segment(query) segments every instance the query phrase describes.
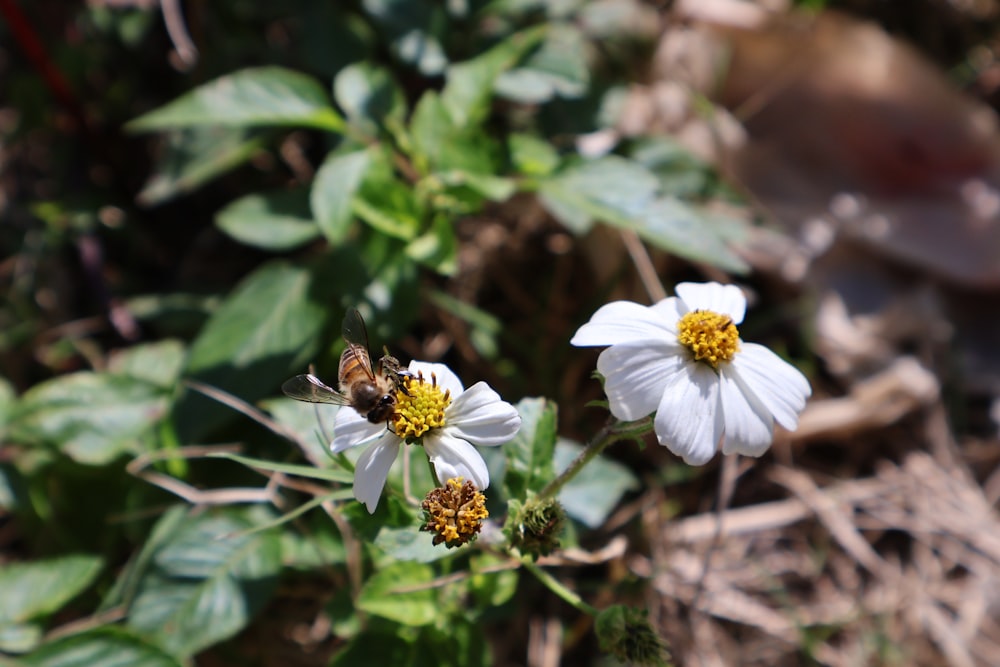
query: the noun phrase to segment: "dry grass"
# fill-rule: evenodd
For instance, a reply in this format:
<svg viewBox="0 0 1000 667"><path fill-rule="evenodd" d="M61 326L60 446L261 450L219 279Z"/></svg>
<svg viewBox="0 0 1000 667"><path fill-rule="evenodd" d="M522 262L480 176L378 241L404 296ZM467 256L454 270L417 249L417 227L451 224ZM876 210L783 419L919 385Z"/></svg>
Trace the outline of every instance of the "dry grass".
<svg viewBox="0 0 1000 667"><path fill-rule="evenodd" d="M873 665L948 665L968 667L1000 664L1000 518L968 468L921 451L910 451L898 465L882 459L872 477L821 483L819 474L775 463L765 466L766 478L786 491L787 498L660 523L661 541L648 557L633 557L632 571L652 579L662 632L670 638L679 665L787 665L815 663L834 666ZM938 443L945 452L949 443Z"/></svg>

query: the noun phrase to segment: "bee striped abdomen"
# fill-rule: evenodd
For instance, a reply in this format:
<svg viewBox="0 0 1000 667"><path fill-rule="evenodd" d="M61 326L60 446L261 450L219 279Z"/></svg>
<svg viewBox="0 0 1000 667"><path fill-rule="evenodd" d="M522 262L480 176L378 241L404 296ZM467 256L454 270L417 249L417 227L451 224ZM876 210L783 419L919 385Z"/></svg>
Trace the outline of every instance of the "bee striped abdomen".
<svg viewBox="0 0 1000 667"><path fill-rule="evenodd" d="M374 379L374 374L371 369L369 359L367 352L363 350L359 353L359 349L355 346L349 345L344 351L340 359L339 370L338 377L341 391L347 392L350 385L355 383L358 379L365 377L370 381Z"/></svg>

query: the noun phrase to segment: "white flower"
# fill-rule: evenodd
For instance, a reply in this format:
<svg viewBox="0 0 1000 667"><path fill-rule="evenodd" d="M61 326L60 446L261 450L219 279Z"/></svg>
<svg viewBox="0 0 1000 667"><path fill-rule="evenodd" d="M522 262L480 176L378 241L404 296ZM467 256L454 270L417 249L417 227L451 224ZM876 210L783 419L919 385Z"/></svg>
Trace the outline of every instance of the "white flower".
<svg viewBox="0 0 1000 667"><path fill-rule="evenodd" d="M743 319L747 303L739 287L712 283L680 283L675 289L677 295L648 307L622 300L602 306L576 333L570 342L577 346L611 346L600 354L596 367L605 378L605 388L612 414L620 420L634 421L655 412L654 428L659 442L692 465L703 465L713 457L721 442L723 454L763 455L772 443L774 421L792 431L812 389L803 374L765 347L741 341L736 327Z"/></svg>
<svg viewBox="0 0 1000 667"><path fill-rule="evenodd" d="M370 513L374 513L390 469L405 439L420 441L427 452L441 486L449 479L461 477L472 481L480 491L489 487L489 474L485 462L472 443L482 446L499 446L511 440L520 428L521 420L515 408L504 400L485 382L480 382L465 390L459 378L446 365L412 361L408 368L414 377L407 381L408 396L399 391L397 410L391 430L384 424L372 424L354 410L342 409L336 414L334 437L330 447L335 454L359 445L368 445L355 465L354 497L365 505Z"/></svg>

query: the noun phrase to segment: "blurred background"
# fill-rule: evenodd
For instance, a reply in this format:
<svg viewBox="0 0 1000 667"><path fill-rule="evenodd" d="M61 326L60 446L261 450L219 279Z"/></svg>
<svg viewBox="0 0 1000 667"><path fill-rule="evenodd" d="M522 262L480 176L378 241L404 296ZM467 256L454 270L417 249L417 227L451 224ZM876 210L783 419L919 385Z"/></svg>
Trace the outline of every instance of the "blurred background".
<svg viewBox="0 0 1000 667"><path fill-rule="evenodd" d="M780 432L765 458L689 469L654 442L615 445L588 492L611 498L596 514L574 509L565 551L545 562L596 607L622 601L645 608L682 665L1000 665L1000 400L1000 61L1000 4L992 0L676 0L450 0L252 1L106 0L71 2L0 0L0 601L0 658L41 665L110 664L111 655L132 655L132 664L275 665L371 664L353 615L365 516L332 519L318 510L302 515L262 550L269 585L246 594L247 609L200 637L158 628L198 595L171 604L146 568L179 525L178 498L234 533L275 520L246 510L272 504L280 514L318 496L314 487L285 487L272 468L266 494L244 493L261 475L204 453L236 452L268 460L326 465L315 413L278 399L281 382L312 364L328 382L336 375L342 314L355 306L366 316L373 351L449 364L468 385L486 379L508 402L543 396L556 405L564 459L605 422L593 350L572 349L567 341L600 305L619 297L651 304L684 280L737 282L749 296L743 339L767 344L809 376L814 394L795 433ZM588 621L529 579L513 578L506 593L478 594L473 651L435 664L602 665ZM80 647L93 651L85 663L67 657Z"/></svg>

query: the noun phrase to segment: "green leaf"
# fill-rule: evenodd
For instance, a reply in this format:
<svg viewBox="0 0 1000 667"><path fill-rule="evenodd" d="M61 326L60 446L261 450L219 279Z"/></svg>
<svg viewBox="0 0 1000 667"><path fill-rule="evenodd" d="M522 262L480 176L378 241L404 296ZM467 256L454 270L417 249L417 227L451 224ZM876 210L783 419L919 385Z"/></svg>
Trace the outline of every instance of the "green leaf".
<svg viewBox="0 0 1000 667"><path fill-rule="evenodd" d="M443 275L453 275L457 270L457 258L458 242L453 228L449 220L444 216L438 216L435 220L433 226L424 234L410 242L407 246L406 251L407 256L433 269Z"/></svg>
<svg viewBox="0 0 1000 667"><path fill-rule="evenodd" d="M341 535L336 531L330 529L330 519L325 512L314 512L306 515L297 522L296 527L306 525L302 531L285 530L281 532L282 558L286 571L290 569L313 573L336 564L344 564L349 557Z"/></svg>
<svg viewBox="0 0 1000 667"><path fill-rule="evenodd" d="M125 375L140 381L166 389L171 388L179 378L185 359L185 346L180 340L164 340L158 342L135 345L113 353L108 366L109 372L120 375Z"/></svg>
<svg viewBox="0 0 1000 667"><path fill-rule="evenodd" d="M243 128L231 128L211 126L184 129L168 133L166 145L162 155L157 160L152 174L137 197L138 203L144 206L154 206L196 190L206 183L248 161L264 147L266 137Z"/></svg>
<svg viewBox="0 0 1000 667"><path fill-rule="evenodd" d="M638 478L625 466L603 456L598 456L588 462L573 479L566 484L559 493L558 499L570 516L592 529L598 528L612 512L626 492L638 489L640 485ZM556 445L554 463L556 471L561 474L582 451L583 447L577 443L560 439Z"/></svg>
<svg viewBox="0 0 1000 667"><path fill-rule="evenodd" d="M447 65L448 59L438 38L429 33L422 30L415 30L406 33L393 42L392 46L394 51L403 62L414 64L423 75L430 76L439 75Z"/></svg>
<svg viewBox="0 0 1000 667"><path fill-rule="evenodd" d="M268 601L274 590L281 567L280 538L275 530L252 532L259 521L252 519L252 512L229 510L197 515L191 515L156 551L150 568L142 579L127 621L127 626L153 639L173 655L187 657L236 634L246 626L254 614Z"/></svg>
<svg viewBox="0 0 1000 667"><path fill-rule="evenodd" d="M734 235L734 227L675 198L661 195L659 179L642 164L616 156L609 156L578 165L541 183L539 187L540 200L547 209L573 231L579 234L587 231L595 219L620 228L632 230L657 247L696 261L708 262L727 270L740 272L747 270L747 266L726 244Z"/></svg>
<svg viewBox="0 0 1000 667"><path fill-rule="evenodd" d="M217 295L182 293L172 293L166 292L141 295L125 299L125 305L128 310L137 320L154 326L160 335L190 335L209 319L210 315L217 309L222 299Z"/></svg>
<svg viewBox="0 0 1000 667"><path fill-rule="evenodd" d="M495 359L499 352L498 338L503 332L503 322L488 312L470 304L462 301L442 291L434 290L428 294L430 301L450 314L463 320L470 325L469 340L478 352L488 359Z"/></svg>
<svg viewBox="0 0 1000 667"><path fill-rule="evenodd" d="M406 109L405 96L393 78L392 73L387 69L368 62L362 62L345 67L337 75L334 82L334 95L337 102L346 114L348 121L370 135L377 135L378 127L390 124L401 125L405 119Z"/></svg>
<svg viewBox="0 0 1000 667"><path fill-rule="evenodd" d="M401 561L413 561L423 563L429 563L453 555L450 550L442 545L434 546L432 542L433 537L430 533L420 531L418 523L409 526L397 527L384 527L379 531L374 543L378 548L395 559Z"/></svg>
<svg viewBox="0 0 1000 667"><path fill-rule="evenodd" d="M420 275L417 265L406 257L404 246L394 239L382 234L370 234L362 249L362 260L366 268L368 281L363 290L361 299L354 304L370 304L373 310L379 312L379 319L369 323L369 331L374 349L378 350L383 345L399 339L412 329L420 310Z"/></svg>
<svg viewBox="0 0 1000 667"><path fill-rule="evenodd" d="M326 90L313 78L302 73L276 66L243 69L201 85L177 99L130 122L126 127L130 131L146 131L210 125L237 127L261 125L298 125L339 132L344 128L343 120L331 107Z"/></svg>
<svg viewBox="0 0 1000 667"><path fill-rule="evenodd" d="M444 23L443 8L438 7L434 0L365 0L364 5L365 12L373 18L388 35L392 51L401 61L415 67L425 76L434 76L440 74L448 63L447 57L439 40L435 35L435 29Z"/></svg>
<svg viewBox="0 0 1000 667"><path fill-rule="evenodd" d="M673 197L661 197L652 202L627 225L632 228L647 241L660 248L695 261L709 262L730 272L745 273L750 267L728 247L726 241L732 237L735 227L724 220Z"/></svg>
<svg viewBox="0 0 1000 667"><path fill-rule="evenodd" d="M339 489L322 495L316 496L282 515L266 523L256 527L250 532L254 532L276 528L296 519L314 509L328 502L334 501L347 500L353 498L353 489ZM286 535L282 533L282 545L286 544L284 538Z"/></svg>
<svg viewBox="0 0 1000 667"><path fill-rule="evenodd" d="M578 234L587 233L595 219L614 224L627 225L630 221L630 214L640 211L655 197L658 186L657 178L642 166L617 156L608 157L577 165L540 184L539 191L540 201L551 213L572 231Z"/></svg>
<svg viewBox="0 0 1000 667"><path fill-rule="evenodd" d="M631 216L641 211L653 201L659 188L658 179L642 165L618 156L610 156L579 164L542 183L540 190L542 202L549 208L550 200L554 200L566 208L575 209L588 223L595 218L613 224L627 224ZM579 230L569 221L562 221L575 231ZM558 218L561 211L551 210Z"/></svg>
<svg viewBox="0 0 1000 667"><path fill-rule="evenodd" d="M481 173L473 173L462 171L452 171L438 174L438 178L446 185L452 188L465 187L488 199L497 202L505 202L517 191L517 185L512 179Z"/></svg>
<svg viewBox="0 0 1000 667"><path fill-rule="evenodd" d="M710 189L718 180L712 173L711 168L675 140L665 135L636 138L629 152L631 158L641 164L659 177L662 193L678 197L695 197L711 193Z"/></svg>
<svg viewBox="0 0 1000 667"><path fill-rule="evenodd" d="M325 267L293 266L283 262L274 262L260 267L242 282L211 317L191 346L185 371L188 376L232 393L249 402L276 393L281 381L287 378L290 369L304 367L316 351L319 337L331 318L338 293L350 294L351 288L331 274L335 268L345 280L356 281L355 274L348 272L357 261L340 254L325 259L332 263ZM182 442L196 440L235 414L230 409L194 392L187 392L175 405L173 413Z"/></svg>
<svg viewBox="0 0 1000 667"><path fill-rule="evenodd" d="M298 62L307 63L310 70L325 79L331 79L344 68L361 59L372 59L372 28L355 7L344 3L310 3L295 6L294 17L295 30L293 42L282 48ZM290 19L291 14L269 13L270 8L279 9L276 5L250 5L251 11L263 10L263 21Z"/></svg>
<svg viewBox="0 0 1000 667"><path fill-rule="evenodd" d="M309 452L308 460L326 468L333 463L329 448L335 416L340 406L328 404L312 404L283 397L261 401L260 405L271 414L275 421L298 436L298 440Z"/></svg>
<svg viewBox="0 0 1000 667"><path fill-rule="evenodd" d="M303 188L247 195L232 202L216 214L215 224L228 235L239 242L266 250L279 252L296 248L320 236L321 232L311 214L308 191Z"/></svg>
<svg viewBox="0 0 1000 667"><path fill-rule="evenodd" d="M484 53L472 59L450 66L447 70L447 82L441 94L441 102L448 111L455 124L460 127L481 123L486 117L490 109L494 83L499 75L517 63L528 50L539 44L545 34L545 27L541 26L511 36Z"/></svg>
<svg viewBox="0 0 1000 667"><path fill-rule="evenodd" d="M43 636L43 630L40 625L31 623L21 624L8 624L0 623L0 654L22 654L30 651L38 646ZM0 657L0 665L6 664Z"/></svg>
<svg viewBox="0 0 1000 667"><path fill-rule="evenodd" d="M474 622L462 617L453 617L448 619L447 625L431 626L422 628L417 641L416 666L423 667L486 667L492 664L490 659L489 644L482 624Z"/></svg>
<svg viewBox="0 0 1000 667"><path fill-rule="evenodd" d="M504 559L490 553L481 553L471 556L469 570L472 574L469 583L469 589L477 602L476 608L486 615L490 614L495 610L512 599L517 591L519 576L517 570L502 570L494 572L483 572L488 568L502 565Z"/></svg>
<svg viewBox="0 0 1000 667"><path fill-rule="evenodd" d="M0 572L0 626L25 622L45 616L60 609L70 600L91 585L103 566L102 558L86 555L67 555L61 557L26 563L7 563Z"/></svg>
<svg viewBox="0 0 1000 667"><path fill-rule="evenodd" d="M0 462L0 509L5 510L12 513L25 503L27 496L27 490L23 472L11 464Z"/></svg>
<svg viewBox="0 0 1000 667"><path fill-rule="evenodd" d="M238 455L225 452L212 453L208 458L220 458L234 461L256 470L264 470L272 472L279 472L308 478L349 484L353 484L353 474L349 471L338 469L318 468L314 466L282 463Z"/></svg>
<svg viewBox="0 0 1000 667"><path fill-rule="evenodd" d="M390 634L383 631L366 631L355 637L344 649L334 656L329 667L371 667L375 666L414 667L417 649L414 644L395 634Z"/></svg>
<svg viewBox="0 0 1000 667"><path fill-rule="evenodd" d="M523 174L531 176L547 176L553 173L560 163L560 157L555 148L548 142L536 136L520 133L513 133L508 138L508 146L512 162L516 170Z"/></svg>
<svg viewBox="0 0 1000 667"><path fill-rule="evenodd" d="M353 202L353 212L368 225L377 231L394 238L405 240L413 239L419 226L419 221L414 218L405 217L401 218L394 217L390 211L385 207L386 202L375 203L368 199L357 198ZM397 188L395 192L389 192L390 200L396 195L408 196L408 192L403 194L402 188Z"/></svg>
<svg viewBox="0 0 1000 667"><path fill-rule="evenodd" d="M406 626L420 626L430 624L436 620L438 613L435 590L427 587L421 588L433 580L433 572L429 566L420 563L403 561L392 564L378 571L366 582L357 599L357 607L367 613L389 619ZM419 590L407 590L419 587Z"/></svg>
<svg viewBox="0 0 1000 667"><path fill-rule="evenodd" d="M17 404L17 398L16 393L12 385L4 378L0 376L0 435L1 437L14 411Z"/></svg>
<svg viewBox="0 0 1000 667"><path fill-rule="evenodd" d="M394 171L391 155L384 151L372 153L372 161L359 191L352 203L353 213L374 229L393 238L407 241L415 238L422 224L423 213L416 198L414 188L400 181Z"/></svg>
<svg viewBox="0 0 1000 667"><path fill-rule="evenodd" d="M506 497L514 499L524 499L529 492L537 492L554 478L553 458L556 441L557 427L557 406L543 398L525 398L520 401L516 407L523 421L520 430L513 440L503 447L506 458L507 473L504 479L504 488Z"/></svg>
<svg viewBox="0 0 1000 667"><path fill-rule="evenodd" d="M45 645L21 660L20 664L26 667L183 667L182 663L159 648L125 630L114 627L103 627L83 633L66 637Z"/></svg>
<svg viewBox="0 0 1000 667"><path fill-rule="evenodd" d="M349 522L357 538L366 543L373 543L377 538L379 533L386 528L408 528L417 529L416 525L417 519L415 512L415 508L402 499L399 494L384 493L378 504L374 514L370 514L362 503L349 503L343 507L343 515ZM391 562L387 556L375 562L380 563ZM429 466L417 466L423 468L427 468L426 479L430 480ZM379 553L375 552L372 557L378 557Z"/></svg>
<svg viewBox="0 0 1000 667"><path fill-rule="evenodd" d="M411 120L410 129L415 154L426 166L429 171L446 172L451 170L471 173L494 174L496 170L498 148L496 143L477 125L463 126L454 119L438 94L430 89L418 101Z"/></svg>
<svg viewBox="0 0 1000 667"><path fill-rule="evenodd" d="M161 388L126 376L105 373L79 372L58 377L35 386L24 395L16 409L9 433L10 439L50 446L79 462L90 465L104 465L123 453L140 451L140 441L167 411L167 398Z"/></svg>
<svg viewBox="0 0 1000 667"><path fill-rule="evenodd" d="M345 649L336 655L331 663L331 667L369 667L373 666L412 667L486 667L491 664L488 642L482 625L460 617L449 617L440 627L423 626L415 637L409 632L398 631L398 634L390 634L386 628L368 629L352 639Z"/></svg>
<svg viewBox="0 0 1000 667"><path fill-rule="evenodd" d="M588 57L585 38L578 28L569 24L550 24L544 43L522 66L502 73L495 82L495 91L500 95L520 103L537 104L546 102L555 97L576 98L583 96L589 87Z"/></svg>
<svg viewBox="0 0 1000 667"><path fill-rule="evenodd" d="M347 237L352 220L352 202L362 183L371 161L369 152L365 150L344 154L329 154L318 171L312 186L310 199L313 214L323 233L332 244L339 244Z"/></svg>

